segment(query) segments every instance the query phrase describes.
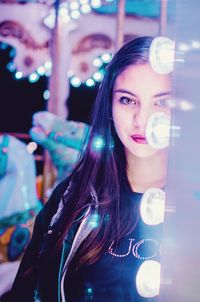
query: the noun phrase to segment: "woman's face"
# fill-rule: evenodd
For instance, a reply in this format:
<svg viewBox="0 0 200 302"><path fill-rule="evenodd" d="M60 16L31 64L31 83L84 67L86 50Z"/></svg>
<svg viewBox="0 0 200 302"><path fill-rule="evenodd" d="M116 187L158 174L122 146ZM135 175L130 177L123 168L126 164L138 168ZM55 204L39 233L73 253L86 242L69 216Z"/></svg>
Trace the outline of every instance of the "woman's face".
<svg viewBox="0 0 200 302"><path fill-rule="evenodd" d="M132 155L143 158L152 156L159 151L151 147L147 142L145 135L146 125L149 117L155 112L160 111L170 115L170 109L167 100L171 94L171 80L169 75L160 75L154 72L149 64L144 64L140 65L132 65L126 68L116 79L113 90L112 114L115 128L119 138L124 146L127 156Z"/></svg>

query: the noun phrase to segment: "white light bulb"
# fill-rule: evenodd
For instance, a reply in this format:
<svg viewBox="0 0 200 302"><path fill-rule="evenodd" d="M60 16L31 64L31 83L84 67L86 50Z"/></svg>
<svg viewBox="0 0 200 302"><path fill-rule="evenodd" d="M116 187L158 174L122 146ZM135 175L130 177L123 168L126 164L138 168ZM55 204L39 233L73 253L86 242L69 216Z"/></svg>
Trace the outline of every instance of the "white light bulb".
<svg viewBox="0 0 200 302"><path fill-rule="evenodd" d="M37 148L38 144L37 146L37 143L33 142L31 142L27 144L27 149L28 153L32 154Z"/></svg>
<svg viewBox="0 0 200 302"><path fill-rule="evenodd" d="M104 53L101 57L102 61L105 63L109 63L110 62L112 57L110 53Z"/></svg>
<svg viewBox="0 0 200 302"><path fill-rule="evenodd" d="M79 87L81 84L81 80L77 77L75 76L71 78L70 81L71 85L75 87Z"/></svg>
<svg viewBox="0 0 200 302"><path fill-rule="evenodd" d="M190 50L190 46L188 44L184 43L179 43L178 48L180 51L185 52L186 52Z"/></svg>
<svg viewBox="0 0 200 302"><path fill-rule="evenodd" d="M200 49L200 41L193 40L191 43L192 48L196 49Z"/></svg>
<svg viewBox="0 0 200 302"><path fill-rule="evenodd" d="M72 12L71 10L70 16L71 14L71 18L76 19L78 19L80 16L80 12L77 10L73 10Z"/></svg>
<svg viewBox="0 0 200 302"><path fill-rule="evenodd" d="M38 81L39 77L39 75L35 72L29 75L29 82L34 83L37 81Z"/></svg>
<svg viewBox="0 0 200 302"><path fill-rule="evenodd" d="M46 100L48 100L50 96L50 92L47 88L47 90L45 90L43 94L43 98Z"/></svg>
<svg viewBox="0 0 200 302"><path fill-rule="evenodd" d="M17 79L21 79L23 76L23 75L22 71L17 71L15 74L15 78Z"/></svg>
<svg viewBox="0 0 200 302"><path fill-rule="evenodd" d="M45 69L49 69L48 70L52 68L52 62L50 61L46 61L44 64Z"/></svg>
<svg viewBox="0 0 200 302"><path fill-rule="evenodd" d="M87 14L91 12L91 8L89 4L83 4L80 9L80 10L83 14Z"/></svg>
<svg viewBox="0 0 200 302"><path fill-rule="evenodd" d="M86 85L89 87L91 87L95 85L95 83L93 79L89 78L88 80L87 78Z"/></svg>
<svg viewBox="0 0 200 302"><path fill-rule="evenodd" d="M73 10L78 10L79 8L79 3L76 1L72 1L70 4L70 8Z"/></svg>
<svg viewBox="0 0 200 302"><path fill-rule="evenodd" d="M45 74L45 70L44 66L39 66L37 69L37 73L41 76L43 76Z"/></svg>
<svg viewBox="0 0 200 302"><path fill-rule="evenodd" d="M92 6L90 7L97 8L101 7L101 4L102 6L101 0L91 0L90 5Z"/></svg>
<svg viewBox="0 0 200 302"><path fill-rule="evenodd" d="M59 15L63 17L64 16L68 14L68 8L64 7L60 7L59 11Z"/></svg>
<svg viewBox="0 0 200 302"><path fill-rule="evenodd" d="M146 139L150 146L156 149L161 149L165 148L170 145L169 144L170 130L170 117L163 112L155 112L155 113L151 115L147 122L146 129Z"/></svg>
<svg viewBox="0 0 200 302"><path fill-rule="evenodd" d="M103 63L101 59L99 58L95 58L93 61L93 65L96 67L101 67Z"/></svg>
<svg viewBox="0 0 200 302"><path fill-rule="evenodd" d="M155 72L159 74L167 74L173 71L174 64L175 46L175 42L170 39L166 37L155 37L151 43L149 51L149 60L152 67Z"/></svg>
<svg viewBox="0 0 200 302"><path fill-rule="evenodd" d="M194 109L194 105L190 102L186 100L181 100L179 103L179 109L183 111L190 111Z"/></svg>
<svg viewBox="0 0 200 302"><path fill-rule="evenodd" d="M80 4L85 5L83 4L88 4L89 0L79 0Z"/></svg>
<svg viewBox="0 0 200 302"><path fill-rule="evenodd" d="M146 191L145 192L142 197L140 207L140 211L141 217L144 223L150 225L156 225L162 223L163 223L164 219L165 203L165 192L162 190L158 188L151 188Z"/></svg>
<svg viewBox="0 0 200 302"><path fill-rule="evenodd" d="M93 77L95 81L99 82L100 81L102 80L103 76L101 72L97 72L95 73L94 73Z"/></svg>
<svg viewBox="0 0 200 302"><path fill-rule="evenodd" d="M145 298L152 298L158 295L159 294L160 284L161 266L159 262L152 260L148 260L143 262L140 266L136 275L136 287L139 295Z"/></svg>

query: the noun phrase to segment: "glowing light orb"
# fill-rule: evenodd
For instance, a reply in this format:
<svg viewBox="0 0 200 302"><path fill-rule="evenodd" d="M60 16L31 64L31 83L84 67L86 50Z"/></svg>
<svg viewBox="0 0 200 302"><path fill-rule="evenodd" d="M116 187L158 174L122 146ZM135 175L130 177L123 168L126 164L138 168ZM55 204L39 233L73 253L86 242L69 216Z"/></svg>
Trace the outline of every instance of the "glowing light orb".
<svg viewBox="0 0 200 302"><path fill-rule="evenodd" d="M89 4L85 4L83 5L82 5L80 9L81 13L86 14L90 13L91 12L91 8Z"/></svg>
<svg viewBox="0 0 200 302"><path fill-rule="evenodd" d="M50 61L46 61L44 64L45 69L51 69L52 67L52 62Z"/></svg>
<svg viewBox="0 0 200 302"><path fill-rule="evenodd" d="M93 65L96 67L101 67L103 63L101 59L99 58L95 58L93 61Z"/></svg>
<svg viewBox="0 0 200 302"><path fill-rule="evenodd" d="M37 143L33 142L31 142L27 144L27 149L28 153L32 154L37 148L38 147Z"/></svg>
<svg viewBox="0 0 200 302"><path fill-rule="evenodd" d="M101 4L101 0L91 0L90 4L92 8L97 8L101 7L102 3Z"/></svg>
<svg viewBox="0 0 200 302"><path fill-rule="evenodd" d="M69 12L67 7L60 7L59 11L59 15L63 17L69 14L67 13Z"/></svg>
<svg viewBox="0 0 200 302"><path fill-rule="evenodd" d="M56 20L55 10L51 10L49 15L46 16L43 21L44 25L51 29L53 29L55 25L55 18Z"/></svg>
<svg viewBox="0 0 200 302"><path fill-rule="evenodd" d="M71 85L74 87L79 87L81 84L81 80L77 77L75 76L71 78L70 81Z"/></svg>
<svg viewBox="0 0 200 302"><path fill-rule="evenodd" d="M191 40L191 47L194 49L200 49L200 41L193 40L192 42Z"/></svg>
<svg viewBox="0 0 200 302"><path fill-rule="evenodd" d="M174 41L166 37L160 37L162 36L154 38L150 46L149 53L149 60L152 67L155 72L159 74L167 74L173 71L174 65L175 45Z"/></svg>
<svg viewBox="0 0 200 302"><path fill-rule="evenodd" d="M93 228L97 228L99 224L100 221L100 217L98 213L93 213L95 214L92 214L90 218L89 225Z"/></svg>
<svg viewBox="0 0 200 302"><path fill-rule="evenodd" d="M16 67L13 61L12 61L7 64L7 68L10 72L14 72L16 69Z"/></svg>
<svg viewBox="0 0 200 302"><path fill-rule="evenodd" d="M93 79L89 78L88 80L87 78L86 85L89 87L93 87L95 85L95 81Z"/></svg>
<svg viewBox="0 0 200 302"><path fill-rule="evenodd" d="M186 100L181 100L179 103L179 109L185 111L190 111L194 109L194 105L190 102Z"/></svg>
<svg viewBox="0 0 200 302"><path fill-rule="evenodd" d="M151 298L156 296L159 294L160 284L160 280L161 266L159 262L152 260L147 260L142 263L139 268L136 277L136 287L139 295L146 298Z"/></svg>
<svg viewBox="0 0 200 302"><path fill-rule="evenodd" d="M152 114L147 122L146 131L146 138L150 146L151 146L156 149L161 149L165 148L169 145L170 129L170 120L169 116L162 112L157 112L153 114Z"/></svg>
<svg viewBox="0 0 200 302"><path fill-rule="evenodd" d="M104 63L109 63L111 61L112 57L110 53L106 53L102 54L101 58Z"/></svg>
<svg viewBox="0 0 200 302"><path fill-rule="evenodd" d="M95 72L93 76L93 79L98 82L102 80L103 76L104 75L100 72Z"/></svg>
<svg viewBox="0 0 200 302"><path fill-rule="evenodd" d="M21 71L17 71L15 74L15 78L17 79L21 79L23 76L23 72Z"/></svg>
<svg viewBox="0 0 200 302"><path fill-rule="evenodd" d="M43 98L46 100L48 100L50 96L50 92L47 88L47 90L45 90L43 94Z"/></svg>
<svg viewBox="0 0 200 302"><path fill-rule="evenodd" d="M156 225L161 223L164 221L165 201L165 192L162 190L158 188L149 188L143 195L141 201L140 207L140 211L141 217L144 223L150 225Z"/></svg>
<svg viewBox="0 0 200 302"><path fill-rule="evenodd" d="M39 66L37 69L37 73L41 76L45 75L45 67L43 66Z"/></svg>
<svg viewBox="0 0 200 302"><path fill-rule="evenodd" d="M98 151L102 150L104 148L105 144L105 141L104 140L101 136L97 136L93 138L92 145L92 149Z"/></svg>
<svg viewBox="0 0 200 302"><path fill-rule="evenodd" d="M70 4L70 8L73 10L78 10L79 8L79 3L76 1L72 1Z"/></svg>
<svg viewBox="0 0 200 302"><path fill-rule="evenodd" d="M37 81L38 81L39 77L39 75L35 72L31 74L30 74L28 78L29 80L29 82L34 83Z"/></svg>
<svg viewBox="0 0 200 302"><path fill-rule="evenodd" d="M185 52L186 52L190 50L190 46L188 44L184 43L179 43L178 48L180 51Z"/></svg>
<svg viewBox="0 0 200 302"><path fill-rule="evenodd" d="M80 15L80 14L79 10L73 10L72 12L71 10L70 16L71 14L71 18L75 19L79 19Z"/></svg>
<svg viewBox="0 0 200 302"><path fill-rule="evenodd" d="M89 0L79 0L80 4L85 5L83 4L88 4Z"/></svg>

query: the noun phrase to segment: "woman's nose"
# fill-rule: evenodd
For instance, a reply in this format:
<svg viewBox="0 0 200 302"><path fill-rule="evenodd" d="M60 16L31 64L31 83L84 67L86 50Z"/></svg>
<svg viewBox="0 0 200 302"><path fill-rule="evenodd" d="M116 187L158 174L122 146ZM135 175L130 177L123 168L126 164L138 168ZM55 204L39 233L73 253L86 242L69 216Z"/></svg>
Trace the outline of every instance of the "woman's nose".
<svg viewBox="0 0 200 302"><path fill-rule="evenodd" d="M145 110L141 108L142 109L137 109L139 110L135 113L134 118L134 126L137 128L139 128L143 130L145 129L148 119L151 113L147 110Z"/></svg>

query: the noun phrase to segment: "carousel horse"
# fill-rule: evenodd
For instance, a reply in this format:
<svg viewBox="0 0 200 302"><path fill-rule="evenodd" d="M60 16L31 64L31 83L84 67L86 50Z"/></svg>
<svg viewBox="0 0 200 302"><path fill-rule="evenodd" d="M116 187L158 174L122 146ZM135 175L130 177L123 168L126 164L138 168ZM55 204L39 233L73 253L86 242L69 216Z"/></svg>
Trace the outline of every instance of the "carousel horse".
<svg viewBox="0 0 200 302"><path fill-rule="evenodd" d="M0 209L0 288L0 296L5 292L10 289L22 256L27 245L31 237L35 217L42 205L40 201L38 200L36 190L36 175L33 155L29 154L25 144L14 137L7 135L0 135L0 194L1 198Z"/></svg>
<svg viewBox="0 0 200 302"><path fill-rule="evenodd" d="M49 153L51 157L53 163L58 172L57 178L60 179L66 175L70 171L77 160L79 154L84 148L87 142L87 135L89 131L89 127L86 123L72 121L68 121L49 112L45 111L34 113L33 118L33 126L30 131L30 134L33 140L43 146Z"/></svg>

